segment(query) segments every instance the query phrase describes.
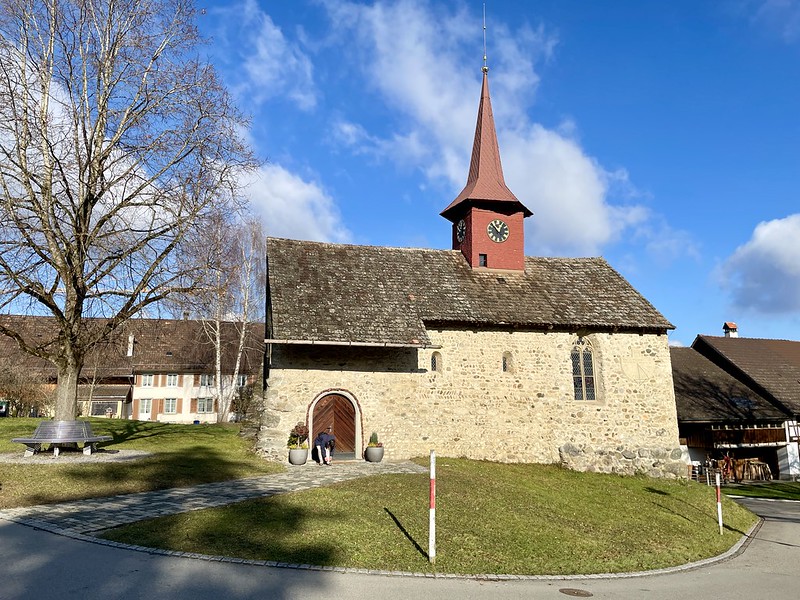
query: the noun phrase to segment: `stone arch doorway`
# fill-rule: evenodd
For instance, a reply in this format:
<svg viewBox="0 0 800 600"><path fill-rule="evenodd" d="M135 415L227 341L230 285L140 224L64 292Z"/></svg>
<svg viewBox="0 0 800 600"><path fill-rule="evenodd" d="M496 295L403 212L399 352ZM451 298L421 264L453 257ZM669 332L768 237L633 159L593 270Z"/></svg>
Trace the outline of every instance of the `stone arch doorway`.
<svg viewBox="0 0 800 600"><path fill-rule="evenodd" d="M356 403L343 392L325 393L315 401L312 406L310 423L312 442L317 433L331 427L336 438L336 455L343 455L359 455L361 451L360 432L360 415Z"/></svg>

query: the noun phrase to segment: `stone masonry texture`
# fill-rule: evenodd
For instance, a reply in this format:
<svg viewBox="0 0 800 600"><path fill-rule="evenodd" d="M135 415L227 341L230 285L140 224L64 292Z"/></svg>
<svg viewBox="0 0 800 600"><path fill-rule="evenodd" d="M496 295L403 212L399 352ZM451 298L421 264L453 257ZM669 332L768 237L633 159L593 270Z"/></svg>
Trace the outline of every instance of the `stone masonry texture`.
<svg viewBox="0 0 800 600"><path fill-rule="evenodd" d="M286 460L285 441L292 426L300 420L313 426L313 404L329 392L349 397L356 408L356 454L360 454L372 431L378 432L390 460L426 455L433 449L438 455L506 462L557 463L576 470L672 477L685 476L686 468L680 457L675 401L667 336L648 333L592 333L585 336L594 351L597 400L589 402L574 400L570 353L577 334L568 332L445 328L427 330L435 349L305 345L275 345L271 346L270 373L259 441L260 452L273 459ZM432 371L431 357L436 351L439 369ZM510 368L503 372L502 355L506 354Z"/></svg>

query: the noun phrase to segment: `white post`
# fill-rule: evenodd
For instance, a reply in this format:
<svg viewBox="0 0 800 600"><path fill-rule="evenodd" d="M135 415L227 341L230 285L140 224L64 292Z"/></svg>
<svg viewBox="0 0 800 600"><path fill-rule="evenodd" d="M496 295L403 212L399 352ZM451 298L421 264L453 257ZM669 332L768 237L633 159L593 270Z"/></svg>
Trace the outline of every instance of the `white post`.
<svg viewBox="0 0 800 600"><path fill-rule="evenodd" d="M723 521L722 514L721 493L721 489L720 474L716 472L716 487L717 507L719 530L720 535L724 534L723 533Z"/></svg>
<svg viewBox="0 0 800 600"><path fill-rule="evenodd" d="M430 456L430 500L429 523L429 563L435 564L436 552L435 514L436 473L435 472L435 451L431 449Z"/></svg>

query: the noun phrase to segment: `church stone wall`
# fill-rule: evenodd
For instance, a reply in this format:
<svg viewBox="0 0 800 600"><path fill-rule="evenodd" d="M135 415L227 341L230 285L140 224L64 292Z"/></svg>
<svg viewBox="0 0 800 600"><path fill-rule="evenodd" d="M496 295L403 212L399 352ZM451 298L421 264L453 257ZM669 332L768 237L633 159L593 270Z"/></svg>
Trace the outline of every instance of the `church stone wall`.
<svg viewBox="0 0 800 600"><path fill-rule="evenodd" d="M327 390L345 394L356 403L363 446L373 430L379 433L388 460L427 455L432 448L441 456L458 456L504 462L558 463L577 470L622 473L646 473L653 476L685 476L686 468L680 460L677 421L667 335L602 333L586 335L594 351L597 401L574 401L570 354L575 334L555 332L497 331L444 329L429 331L433 344L442 347L435 350L278 346L272 348L272 365L260 440L261 451L272 458L285 459L285 440L294 423L309 420L311 403ZM431 371L431 355L437 351L441 371ZM503 372L503 355L508 356L509 371Z"/></svg>

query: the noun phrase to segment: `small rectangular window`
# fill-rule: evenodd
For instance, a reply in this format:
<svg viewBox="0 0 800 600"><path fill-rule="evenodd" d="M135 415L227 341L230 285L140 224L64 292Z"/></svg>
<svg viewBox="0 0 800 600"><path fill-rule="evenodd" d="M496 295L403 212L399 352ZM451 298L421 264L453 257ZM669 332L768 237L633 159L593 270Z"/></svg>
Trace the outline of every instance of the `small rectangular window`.
<svg viewBox="0 0 800 600"><path fill-rule="evenodd" d="M214 385L214 375L210 374L200 374L200 386L204 386L206 387Z"/></svg>
<svg viewBox="0 0 800 600"><path fill-rule="evenodd" d="M152 401L151 399L140 399L139 404L139 415L148 415L151 413Z"/></svg>
<svg viewBox="0 0 800 600"><path fill-rule="evenodd" d="M198 398L197 405L197 413L210 413L214 412L214 403L213 398Z"/></svg>
<svg viewBox="0 0 800 600"><path fill-rule="evenodd" d="M167 386L170 387L177 387L178 385L178 374L167 374Z"/></svg>
<svg viewBox="0 0 800 600"><path fill-rule="evenodd" d="M177 411L177 398L167 398L164 402L164 414L175 414Z"/></svg>
<svg viewBox="0 0 800 600"><path fill-rule="evenodd" d="M487 255L485 254L479 254L479 266L482 267L486 267L488 266Z"/></svg>
<svg viewBox="0 0 800 600"><path fill-rule="evenodd" d="M154 378L153 374L142 374L141 379L141 386L144 387L152 387L153 385L153 378Z"/></svg>
<svg viewBox="0 0 800 600"><path fill-rule="evenodd" d="M237 387L243 387L247 386L248 382L248 376L245 374L239 374L237 377Z"/></svg>

